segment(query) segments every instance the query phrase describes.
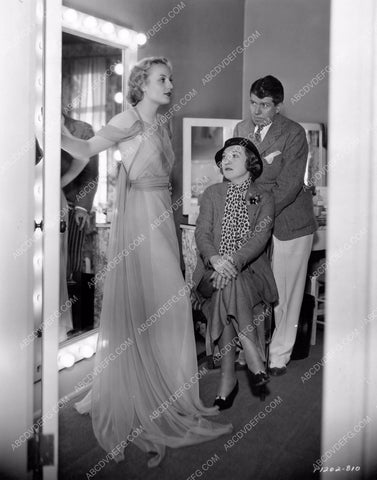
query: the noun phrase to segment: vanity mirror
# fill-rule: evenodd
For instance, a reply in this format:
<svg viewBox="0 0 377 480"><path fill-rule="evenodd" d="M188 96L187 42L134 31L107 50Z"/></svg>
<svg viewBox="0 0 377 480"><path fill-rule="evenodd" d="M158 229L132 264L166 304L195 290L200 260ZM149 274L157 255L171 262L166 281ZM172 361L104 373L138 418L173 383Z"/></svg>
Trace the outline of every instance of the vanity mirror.
<svg viewBox="0 0 377 480"><path fill-rule="evenodd" d="M102 282L92 282L95 274L105 266L115 180L117 173L117 150L113 148L90 160L91 167L87 168L74 180L64 188L64 193L72 213L66 225L67 237L71 234L65 254L68 258L66 275L68 295L72 305L72 325L59 327L60 348L58 359L59 369L70 366L81 358L91 356L95 351L97 331L101 306L102 292ZM85 138L98 130L125 107L125 80L130 69L137 60L137 48L145 40L135 31L63 6L62 11L62 113L65 117L65 124L74 136ZM75 217L75 212L79 211L84 212L83 208L89 211L83 236L79 228L69 228L73 221L83 225L85 221ZM82 204L81 199L86 199L87 206ZM61 283L65 280L61 274ZM65 302L61 295L61 304Z"/></svg>
<svg viewBox="0 0 377 480"><path fill-rule="evenodd" d="M188 216L188 224L195 224L199 209L200 196L209 185L223 181L222 177L214 162L214 155L223 145L226 139L232 137L234 127L241 120L199 118L183 118L183 214Z"/></svg>

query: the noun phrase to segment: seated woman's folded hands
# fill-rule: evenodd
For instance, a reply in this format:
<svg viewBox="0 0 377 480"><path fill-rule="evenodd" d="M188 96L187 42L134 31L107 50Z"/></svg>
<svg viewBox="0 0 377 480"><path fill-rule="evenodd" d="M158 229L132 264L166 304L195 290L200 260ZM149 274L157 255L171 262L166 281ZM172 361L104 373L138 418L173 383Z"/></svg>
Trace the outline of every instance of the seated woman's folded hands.
<svg viewBox="0 0 377 480"><path fill-rule="evenodd" d="M233 262L231 255L213 255L210 259L213 269L222 276L229 280L232 278L236 278L238 273L237 269Z"/></svg>

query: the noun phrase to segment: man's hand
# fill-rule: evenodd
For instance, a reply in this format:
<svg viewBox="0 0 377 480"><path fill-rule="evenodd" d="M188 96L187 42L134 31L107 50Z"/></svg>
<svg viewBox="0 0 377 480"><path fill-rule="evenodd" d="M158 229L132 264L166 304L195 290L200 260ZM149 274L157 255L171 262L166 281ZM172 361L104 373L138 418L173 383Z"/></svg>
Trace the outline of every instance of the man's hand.
<svg viewBox="0 0 377 480"><path fill-rule="evenodd" d="M213 255L210 259L213 269L219 274L225 278L229 280L237 277L238 272L235 266L232 262L232 257L228 255L222 255L224 256L217 255Z"/></svg>
<svg viewBox="0 0 377 480"><path fill-rule="evenodd" d="M85 223L88 227L89 225L89 215L87 211L79 209L75 209L75 220L78 226L79 226L79 230L83 230Z"/></svg>

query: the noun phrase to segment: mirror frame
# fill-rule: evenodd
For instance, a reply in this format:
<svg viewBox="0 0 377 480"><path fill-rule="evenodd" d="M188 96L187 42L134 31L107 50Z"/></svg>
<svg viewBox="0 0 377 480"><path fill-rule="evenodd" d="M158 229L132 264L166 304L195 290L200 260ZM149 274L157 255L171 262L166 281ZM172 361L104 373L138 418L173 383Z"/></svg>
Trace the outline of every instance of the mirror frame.
<svg viewBox="0 0 377 480"><path fill-rule="evenodd" d="M183 118L183 215L188 215L189 217L188 224L195 224L195 217L197 214L191 204L192 194L191 180L192 168L192 127L223 127L223 137L222 142L232 137L234 128L242 119L225 119L203 118L187 118Z"/></svg>
<svg viewBox="0 0 377 480"><path fill-rule="evenodd" d="M310 187L311 186L327 187L327 173L326 150L324 144L324 124L318 123L306 123L298 122L305 130L308 146L308 156L305 174L305 184ZM318 138L317 161L318 168L312 177L309 177L309 170L311 166L312 159L310 153L310 145L309 141L310 135L314 132L318 134ZM318 179L316 176L317 172L319 175Z"/></svg>
<svg viewBox="0 0 377 480"><path fill-rule="evenodd" d="M123 109L126 108L126 79L131 69L137 60L138 45L140 41L139 36L140 34L133 30L113 23L108 21L79 11L68 7L62 6L61 18L62 20L62 32L64 32L118 48L122 49L122 62L124 67L122 77ZM58 370L71 367L77 362L85 358L89 358L95 354L98 335L98 327L77 336L59 343L58 354Z"/></svg>

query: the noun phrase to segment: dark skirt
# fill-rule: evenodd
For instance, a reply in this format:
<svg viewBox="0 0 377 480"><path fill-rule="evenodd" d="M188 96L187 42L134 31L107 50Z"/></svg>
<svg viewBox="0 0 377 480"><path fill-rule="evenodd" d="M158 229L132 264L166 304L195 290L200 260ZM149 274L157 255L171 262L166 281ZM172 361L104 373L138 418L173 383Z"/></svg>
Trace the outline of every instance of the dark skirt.
<svg viewBox="0 0 377 480"><path fill-rule="evenodd" d="M236 329L237 333L242 332L252 341L263 360L265 353L265 313L267 308L276 298L275 293L271 296L270 292L266 295L265 281L249 266L240 272L236 279L232 279L225 288L218 290L214 289L210 280L213 270L206 270L197 289L201 296L204 297L206 305L202 309L208 312L207 319L208 323L207 328L208 339L213 351L213 344L218 340L222 333L225 326L232 322ZM274 287L270 290L274 293Z"/></svg>

